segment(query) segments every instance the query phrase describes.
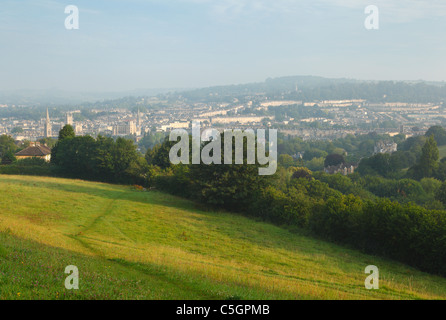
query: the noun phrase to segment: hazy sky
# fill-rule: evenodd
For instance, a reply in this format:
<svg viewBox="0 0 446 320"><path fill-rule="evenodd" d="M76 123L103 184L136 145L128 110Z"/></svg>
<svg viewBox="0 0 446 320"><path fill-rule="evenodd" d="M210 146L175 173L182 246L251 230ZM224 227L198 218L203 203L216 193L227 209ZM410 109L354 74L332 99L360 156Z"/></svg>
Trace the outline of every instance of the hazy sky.
<svg viewBox="0 0 446 320"><path fill-rule="evenodd" d="M312 75L366 79L446 80L446 0L193 0L1 0L0 5L0 91L25 88L34 89L56 88L73 91L118 91L140 88L194 87L262 81L269 77L296 75ZM378 6L380 13L380 30L365 30L365 7L372 4ZM80 30L66 30L64 24L67 15L63 11L67 5L76 5L80 11Z"/></svg>

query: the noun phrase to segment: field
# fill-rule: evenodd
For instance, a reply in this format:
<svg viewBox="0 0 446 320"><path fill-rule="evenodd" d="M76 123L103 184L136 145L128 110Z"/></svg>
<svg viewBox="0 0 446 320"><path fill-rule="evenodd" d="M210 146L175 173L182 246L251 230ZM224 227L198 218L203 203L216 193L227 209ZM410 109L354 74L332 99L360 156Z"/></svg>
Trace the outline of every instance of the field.
<svg viewBox="0 0 446 320"><path fill-rule="evenodd" d="M0 299L446 299L446 279L421 272L399 263L363 254L356 251L312 238L299 231L290 231L268 224L225 212L210 212L191 202L155 191L141 191L129 186L120 186L74 180L38 177L0 175ZM380 290L365 290L364 283L366 276L364 270L367 265L377 265L380 271ZM80 290L65 290L64 283L66 275L64 271L69 264L79 267Z"/></svg>

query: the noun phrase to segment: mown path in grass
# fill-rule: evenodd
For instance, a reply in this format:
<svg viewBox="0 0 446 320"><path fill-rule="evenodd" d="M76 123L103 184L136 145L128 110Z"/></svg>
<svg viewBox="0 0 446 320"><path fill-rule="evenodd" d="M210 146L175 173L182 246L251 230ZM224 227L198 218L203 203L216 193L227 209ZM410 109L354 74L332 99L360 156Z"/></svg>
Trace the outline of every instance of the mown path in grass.
<svg viewBox="0 0 446 320"><path fill-rule="evenodd" d="M204 211L191 202L158 192L140 192L131 187L64 179L0 175L0 299L104 299L348 299L446 299L446 279L420 272L404 265L387 260L362 254L352 250L234 214ZM64 289L64 268L69 265L77 265L80 273L80 290L68 291ZM377 265L380 269L380 289L371 291L364 288L366 265Z"/></svg>

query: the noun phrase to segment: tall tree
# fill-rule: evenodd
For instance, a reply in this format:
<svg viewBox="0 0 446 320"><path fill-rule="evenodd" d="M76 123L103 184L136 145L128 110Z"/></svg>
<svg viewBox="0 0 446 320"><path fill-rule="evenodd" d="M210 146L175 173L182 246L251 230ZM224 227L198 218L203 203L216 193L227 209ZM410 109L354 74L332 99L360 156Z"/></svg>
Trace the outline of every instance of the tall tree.
<svg viewBox="0 0 446 320"><path fill-rule="evenodd" d="M245 138L243 146L243 164L213 164L207 165L203 163L196 165L190 165L190 170L189 174L191 185L190 191L196 199L203 203L220 206L233 211L245 211L253 205L263 189L274 181L274 176L259 176L259 169L260 166L258 162L254 164L247 164L247 144ZM221 163L224 163L225 155L224 147L221 153ZM232 159L235 159L235 142L232 145ZM221 145L224 146L224 135L221 139ZM202 150L207 143L201 145ZM254 153L257 154L257 149Z"/></svg>
<svg viewBox="0 0 446 320"><path fill-rule="evenodd" d="M59 138L58 136L59 141L60 141L67 138L74 138L75 136L75 132L72 126L68 124L67 123L59 132Z"/></svg>
<svg viewBox="0 0 446 320"><path fill-rule="evenodd" d="M170 167L171 163L169 157L169 152L172 147L176 142L169 141L169 137L165 137L164 141L160 144L155 145L153 148L149 148L146 153L145 157L149 165L155 165L160 167L164 169Z"/></svg>
<svg viewBox="0 0 446 320"><path fill-rule="evenodd" d="M15 145L15 140L11 137L7 135L1 135L0 138L0 157L4 155L8 152L15 152L17 148L16 143Z"/></svg>
<svg viewBox="0 0 446 320"><path fill-rule="evenodd" d="M435 173L439 165L438 161L439 157L439 151L435 140L432 134L427 140L422 149L422 153L419 162L415 166L410 169L414 178L419 180L426 177L432 177Z"/></svg>
<svg viewBox="0 0 446 320"><path fill-rule="evenodd" d="M325 159L324 165L327 167L337 165L344 163L345 163L345 160L343 156L339 154L333 153L331 154L329 154Z"/></svg>
<svg viewBox="0 0 446 320"><path fill-rule="evenodd" d="M430 137L432 134L434 137L434 138L439 146L445 145L446 143L446 130L441 126L433 126L429 128L425 135L426 137Z"/></svg>
<svg viewBox="0 0 446 320"><path fill-rule="evenodd" d="M17 160L13 152L12 151L8 151L1 157L1 161L0 163L3 165L7 165L12 163L16 161L18 161Z"/></svg>

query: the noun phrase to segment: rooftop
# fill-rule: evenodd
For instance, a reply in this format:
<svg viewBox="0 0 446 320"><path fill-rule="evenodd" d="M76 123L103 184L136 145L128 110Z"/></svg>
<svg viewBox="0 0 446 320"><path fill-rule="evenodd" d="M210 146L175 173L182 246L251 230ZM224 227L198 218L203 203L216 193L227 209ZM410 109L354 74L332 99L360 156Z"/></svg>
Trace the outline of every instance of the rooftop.
<svg viewBox="0 0 446 320"><path fill-rule="evenodd" d="M51 149L46 146L40 145L36 146L32 146L28 147L21 151L15 154L15 156L21 156L36 157L40 157L45 156L51 154Z"/></svg>

